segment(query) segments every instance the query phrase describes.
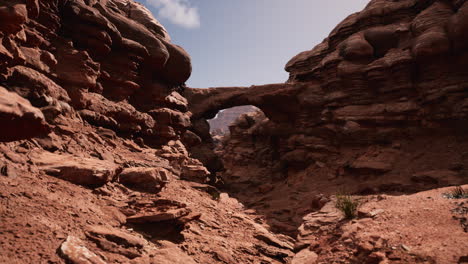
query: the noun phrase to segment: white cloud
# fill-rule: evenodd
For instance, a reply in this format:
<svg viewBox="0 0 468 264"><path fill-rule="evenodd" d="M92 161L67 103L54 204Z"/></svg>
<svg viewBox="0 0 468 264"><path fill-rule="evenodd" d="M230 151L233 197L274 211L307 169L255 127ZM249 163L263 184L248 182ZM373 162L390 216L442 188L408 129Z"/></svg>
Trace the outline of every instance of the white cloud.
<svg viewBox="0 0 468 264"><path fill-rule="evenodd" d="M196 28L200 27L200 19L197 7L192 7L188 1L189 0L147 0L148 3L155 7L158 11L158 17L164 18L177 25L187 28Z"/></svg>

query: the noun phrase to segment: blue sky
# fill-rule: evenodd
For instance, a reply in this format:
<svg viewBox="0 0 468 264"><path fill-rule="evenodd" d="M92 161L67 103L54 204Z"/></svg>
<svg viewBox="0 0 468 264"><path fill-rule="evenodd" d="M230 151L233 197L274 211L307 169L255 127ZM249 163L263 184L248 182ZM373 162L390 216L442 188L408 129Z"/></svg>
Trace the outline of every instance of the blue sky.
<svg viewBox="0 0 468 264"><path fill-rule="evenodd" d="M248 86L256 84L276 83L286 81L289 75L284 71L284 67L288 60L301 51L309 50L322 41L340 21L352 13L362 10L369 0L208 0L138 0L150 9L156 18L165 26L172 38L172 42L181 46L188 51L192 58L193 74L186 84L191 87L201 88L225 86Z"/></svg>

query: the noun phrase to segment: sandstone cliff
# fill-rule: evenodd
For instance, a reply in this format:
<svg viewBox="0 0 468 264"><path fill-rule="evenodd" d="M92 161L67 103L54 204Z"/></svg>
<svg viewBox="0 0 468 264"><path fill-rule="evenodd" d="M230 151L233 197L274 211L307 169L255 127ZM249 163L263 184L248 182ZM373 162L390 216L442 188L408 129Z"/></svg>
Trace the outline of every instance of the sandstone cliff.
<svg viewBox="0 0 468 264"><path fill-rule="evenodd" d="M200 141L199 137L187 130L191 123L187 100L180 93L191 73L190 57L182 48L172 43L165 29L143 5L129 0L16 0L0 2L0 263L256 263L260 262L283 263L293 255L291 237L273 235L257 220L255 213L247 214L242 204L211 186L203 184L210 174L199 161L191 157L185 147Z"/></svg>
<svg viewBox="0 0 468 264"><path fill-rule="evenodd" d="M449 185L466 184L468 180L467 142L465 135L467 131L468 76L467 61L468 3L464 1L423 1L409 0L397 1L373 0L361 12L353 14L340 23L321 44L292 58L284 68L291 74L286 84L245 87L215 88L207 90L186 90L185 94L189 100L189 107L198 123L210 117L213 111L247 103L257 106L264 114L242 116L217 152L222 156L223 171L218 174L236 198L266 215L273 230L297 236L298 240L313 245L318 236L312 223L316 209L311 209L311 201L341 192L364 195L375 194L401 195ZM441 263L459 261L455 252L452 260L437 260ZM322 259L334 253L323 253ZM255 192L255 200L250 199ZM351 257L342 255L350 261ZM439 251L435 255L445 254Z"/></svg>

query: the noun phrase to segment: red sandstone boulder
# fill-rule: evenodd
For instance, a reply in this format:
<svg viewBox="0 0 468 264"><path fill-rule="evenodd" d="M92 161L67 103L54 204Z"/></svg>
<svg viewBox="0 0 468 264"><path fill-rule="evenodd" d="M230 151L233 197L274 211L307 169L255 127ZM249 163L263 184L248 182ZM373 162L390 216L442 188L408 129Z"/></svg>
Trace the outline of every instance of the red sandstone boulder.
<svg viewBox="0 0 468 264"><path fill-rule="evenodd" d="M147 243L144 239L127 233L117 229L103 226L88 226L86 229L86 236L99 244L101 248L107 251L125 256L130 259L134 259L141 256L143 254L142 251L144 247Z"/></svg>
<svg viewBox="0 0 468 264"><path fill-rule="evenodd" d="M190 56L182 47L165 42L164 43L169 53L169 59L166 64L164 68L163 73L164 77L169 83L177 85L185 83L187 81L191 74L192 69Z"/></svg>
<svg viewBox="0 0 468 264"><path fill-rule="evenodd" d="M23 2L19 0L13 1L1 1L2 6L0 6L0 30L7 34L12 34L16 33L22 29L22 25L28 20L28 14L26 6Z"/></svg>
<svg viewBox="0 0 468 264"><path fill-rule="evenodd" d="M371 58L374 54L374 50L373 48L366 40L362 35L355 35L351 37L345 42L343 44L340 48L340 55L344 57L345 59L349 60L353 60L366 59Z"/></svg>
<svg viewBox="0 0 468 264"><path fill-rule="evenodd" d="M46 152L36 152L31 155L31 159L39 168L47 174L69 181L76 184L91 186L103 185L112 180L118 175L121 170L120 166L112 162L99 160L98 159L77 157L72 155Z"/></svg>
<svg viewBox="0 0 468 264"><path fill-rule="evenodd" d="M0 122L2 129L0 129L0 141L11 141L25 139L48 134L50 129L45 120L44 116L40 110L34 107L25 99L15 93L9 92L4 88L0 86Z"/></svg>
<svg viewBox="0 0 468 264"><path fill-rule="evenodd" d="M171 179L173 177L171 172L163 168L153 168L137 167L132 168L126 168L119 174L118 181L121 183L130 187L134 187L146 190L151 190L160 189L166 185Z"/></svg>

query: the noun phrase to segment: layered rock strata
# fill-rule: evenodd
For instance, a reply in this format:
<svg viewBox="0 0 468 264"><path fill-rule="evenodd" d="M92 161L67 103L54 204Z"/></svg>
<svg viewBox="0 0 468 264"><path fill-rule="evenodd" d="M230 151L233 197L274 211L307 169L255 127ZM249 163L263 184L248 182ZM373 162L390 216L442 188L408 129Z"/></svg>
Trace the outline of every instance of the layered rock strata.
<svg viewBox="0 0 468 264"><path fill-rule="evenodd" d="M468 47L466 43L468 2L462 1L407 0L399 1L373 0L362 11L351 15L338 25L323 42L311 50L300 53L287 63L286 70L291 74L286 84L246 87L216 88L204 90L186 90L193 124L202 123L221 109L238 105L251 104L261 109L263 113L243 116L230 128L231 134L217 152L222 156L221 178L241 201L269 216L269 222L276 230L295 235L303 217L321 206L311 206L311 202L320 204L320 197L341 192L358 194L407 193L443 186L468 183L467 139L463 136L467 131L468 74L467 69ZM207 139L206 126L199 125L194 130L203 141ZM251 201L252 193L258 194L257 201Z"/></svg>
<svg viewBox="0 0 468 264"><path fill-rule="evenodd" d="M132 1L57 1L7 1L2 4L2 18L0 30L0 55L2 59L0 79L4 87L28 99L34 107L41 109L49 123L55 125L72 116L83 119L93 125L113 130L121 135L145 140L146 144L154 145L163 144L172 139L180 138L190 123L186 106L187 102L178 92L191 74L191 64L189 55L180 47L170 42L170 38L163 26L156 21L145 7Z"/></svg>

